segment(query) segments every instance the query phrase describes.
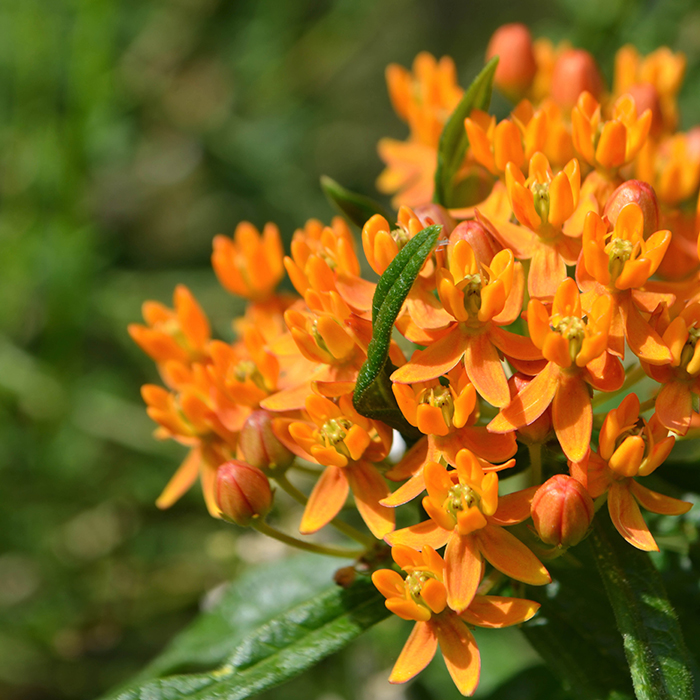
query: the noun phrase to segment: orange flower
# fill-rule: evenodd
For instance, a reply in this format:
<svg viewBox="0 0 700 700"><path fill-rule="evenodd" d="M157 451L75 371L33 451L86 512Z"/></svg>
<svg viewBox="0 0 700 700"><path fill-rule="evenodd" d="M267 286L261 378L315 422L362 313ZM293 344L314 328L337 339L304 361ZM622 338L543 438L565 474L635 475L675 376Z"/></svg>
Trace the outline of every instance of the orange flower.
<svg viewBox="0 0 700 700"><path fill-rule="evenodd" d="M447 607L446 591L443 579L444 561L433 549L427 545L420 553L397 544L392 550L393 559L408 574L405 579L392 569L377 570L372 576L372 581L386 599L386 607L403 619L416 621L414 628L395 664L389 679L390 683L404 683L422 671L432 659L439 646L451 677L460 693L466 696L472 695L478 684L480 673L480 657L478 648L468 626L500 628L522 623L532 618L539 608L539 604L528 600L498 596L476 595L465 610L459 615Z"/></svg>
<svg viewBox="0 0 700 700"><path fill-rule="evenodd" d="M232 240L222 235L217 235L213 242L212 266L221 284L232 293L256 301L264 301L273 295L275 288L283 276L283 267L282 263L283 251L279 231L275 223L267 223L264 228L262 234L249 222L241 222L237 226Z"/></svg>
<svg viewBox="0 0 700 700"><path fill-rule="evenodd" d="M306 398L306 408L312 423L280 418L274 422L276 435L288 449L304 459L326 466L307 503L299 531L309 535L327 525L338 513L346 501L349 490L353 492L359 513L373 534L380 539L394 529L394 512L378 503L389 494L387 485L372 463L384 459L389 452L392 436L391 429L382 423L372 421L357 413L353 408L351 395L342 396L337 404L321 396L311 395Z"/></svg>
<svg viewBox="0 0 700 700"><path fill-rule="evenodd" d="M570 161L562 171L554 175L545 156L538 152L530 159L529 176L526 180L520 169L511 164L506 167L506 185L514 214L523 226L518 226L508 222L499 222L495 231L502 243L511 248L519 259L531 259L528 281L528 291L532 297L551 299L560 283L566 276L566 264L575 264L580 248L579 240L580 230L577 225L569 225L569 220L575 222L594 205L590 199L582 203L582 209L578 211L580 180L579 164L575 159Z"/></svg>
<svg viewBox="0 0 700 700"><path fill-rule="evenodd" d="M531 339L549 362L545 368L526 386L522 389L488 426L489 431L499 433L506 432L534 422L552 403L552 424L563 451L572 461L580 461L588 450L592 428L592 408L588 384L605 391L619 389L624 379L624 372L619 361L606 352L611 313L611 303L607 297L601 296L587 315L581 309L581 298L575 281L568 277L560 286L555 295L551 314L539 300L531 300L528 306L528 325Z"/></svg>
<svg viewBox="0 0 700 700"><path fill-rule="evenodd" d="M624 95L618 99L614 106L612 120L602 121L600 103L588 92L583 92L572 112L572 132L574 148L586 162L606 173L616 173L619 168L633 160L646 141L652 123L652 114L649 108L638 118L634 99L629 95Z"/></svg>
<svg viewBox="0 0 700 700"><path fill-rule="evenodd" d="M474 454L465 449L457 453L456 470L448 471L439 463L431 462L426 465L424 475L428 495L421 501L431 520L390 533L384 539L392 546L401 544L420 550L427 545L437 548L447 544L445 578L448 605L457 612L465 610L473 598L482 577L483 558L508 576L533 585L542 585L549 582L550 578L545 568L528 548L501 526L517 524L529 517L531 501L535 488L508 495L498 500L498 475L494 472L485 473Z"/></svg>
<svg viewBox="0 0 700 700"><path fill-rule="evenodd" d="M651 491L635 481L634 476L648 476L666 459L674 444L674 439L653 415L648 422L639 416L640 404L636 394L628 394L618 408L608 413L601 429L598 453L591 451L581 463L571 465L572 473L581 472L587 476L587 489L594 499L607 492L608 509L615 527L628 542L637 548L646 551L658 551L658 547L645 522L638 505L652 512L667 515L680 515L690 510L692 504Z"/></svg>
<svg viewBox="0 0 700 700"><path fill-rule="evenodd" d="M700 395L700 347L697 342L700 337L700 304L696 301L687 306L663 331L663 340L670 350L672 358L670 364L662 366L644 365L644 369L653 379L661 384L655 403L656 417L663 426L681 435L685 435L690 427L693 410L693 394Z"/></svg>
<svg viewBox="0 0 700 700"><path fill-rule="evenodd" d="M143 315L148 326L130 324L127 329L132 338L144 351L158 363L177 362L187 365L195 361L200 361L206 357L208 343L211 336L209 321L189 289L183 285L177 285L174 294L174 311L158 302L148 301L143 304Z"/></svg>
<svg viewBox="0 0 700 700"><path fill-rule="evenodd" d="M525 360L537 360L541 357L529 339L507 332L499 327L513 322L521 312L523 276L520 264L515 262L511 250L502 250L494 256L489 266L479 263L467 241L460 240L447 247L448 267L439 269L437 291L444 308L455 319L438 340L422 351L416 351L408 363L394 372L391 377L392 382L404 384L429 381L449 372L463 357L467 375L481 396L494 406L504 406L510 400L507 382L500 360L499 350L509 357Z"/></svg>
<svg viewBox="0 0 700 700"><path fill-rule="evenodd" d="M577 278L584 292L584 307L588 308L594 300L604 295L609 297L613 308L613 313L610 334L610 351L624 358L624 338L632 351L642 360L651 364L660 365L670 362L670 352L662 340L640 313L640 309L645 311L654 309L660 303L674 300L671 295L657 294L641 290L661 262L670 242L671 235L670 231L657 231L645 241L643 237L644 217L638 204L631 202L621 209L612 232L608 232L608 226L596 213L590 212L586 218L583 236L583 257L577 268Z"/></svg>
<svg viewBox="0 0 700 700"><path fill-rule="evenodd" d="M388 165L377 181L377 189L386 194L398 193L394 198L394 205L406 204L412 206L429 203L432 199L434 171L437 159L437 147L444 124L462 97L462 90L457 84L456 69L452 58L444 57L438 61L427 52L421 52L414 60L412 73L404 68L395 64L388 66L386 75L390 98L397 114L408 123L411 132L408 142L401 142L386 138L379 141L378 148L380 157Z"/></svg>

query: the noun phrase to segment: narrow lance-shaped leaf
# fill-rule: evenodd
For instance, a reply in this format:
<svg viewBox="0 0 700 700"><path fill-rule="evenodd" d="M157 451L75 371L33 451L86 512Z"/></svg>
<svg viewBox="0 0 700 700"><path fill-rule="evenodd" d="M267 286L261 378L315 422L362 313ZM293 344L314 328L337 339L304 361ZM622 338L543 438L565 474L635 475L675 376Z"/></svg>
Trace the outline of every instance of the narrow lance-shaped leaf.
<svg viewBox="0 0 700 700"><path fill-rule="evenodd" d="M322 175L320 179L320 183L323 191L329 201L354 224L361 228L374 214L381 214L386 220L391 220L391 215L379 204L369 197L355 193L347 189L328 176Z"/></svg>
<svg viewBox="0 0 700 700"><path fill-rule="evenodd" d="M675 612L669 601L661 579L648 554L632 547L616 532L606 512L601 512L595 517L593 543L597 566L604 583L621 634L637 698L641 700L689 700L694 697L692 673L689 669L690 659Z"/></svg>
<svg viewBox="0 0 700 700"><path fill-rule="evenodd" d="M373 335L368 348L368 357L359 373L353 398L356 410L363 415L380 420L408 435L415 431L405 420L399 409L391 389L388 355L394 322L420 270L437 243L442 227L436 224L424 229L409 241L390 264L378 282L373 299Z"/></svg>
<svg viewBox="0 0 700 700"><path fill-rule="evenodd" d="M341 649L367 629L389 615L382 597L366 577L361 577L347 589L336 586L272 619L241 640L223 665L208 672L176 675L144 682L115 695L108 696L105 700L218 700L246 700L297 675L327 656Z"/></svg>
<svg viewBox="0 0 700 700"><path fill-rule="evenodd" d="M462 164L468 145L468 139L464 123L465 119L469 116L473 109L487 110L490 103L493 79L498 62L498 56L490 60L468 88L460 102L444 126L439 143L437 157L437 167L435 175L434 194L434 201L446 207L453 206L452 198L454 178Z"/></svg>

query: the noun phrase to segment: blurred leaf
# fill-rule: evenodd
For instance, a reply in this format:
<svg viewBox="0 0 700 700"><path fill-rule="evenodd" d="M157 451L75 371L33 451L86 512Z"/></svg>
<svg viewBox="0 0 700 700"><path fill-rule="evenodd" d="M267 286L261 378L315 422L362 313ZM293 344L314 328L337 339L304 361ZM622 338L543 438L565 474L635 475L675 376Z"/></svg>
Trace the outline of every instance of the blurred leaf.
<svg viewBox="0 0 700 700"><path fill-rule="evenodd" d="M393 216L381 206L369 197L355 193L345 188L328 176L322 174L320 181L323 192L331 203L354 224L361 228L374 214L379 214L390 222Z"/></svg>
<svg viewBox="0 0 700 700"><path fill-rule="evenodd" d="M490 103L493 79L498 62L498 56L490 60L468 88L459 104L446 123L442 132L438 148L436 174L435 172L434 201L446 207L452 206L453 188L453 181L462 164L468 145L468 139L464 124L464 120L469 116L473 109L487 110Z"/></svg>
<svg viewBox="0 0 700 700"><path fill-rule="evenodd" d="M359 413L368 417L381 420L404 433L413 433L414 429L405 420L399 409L392 391L389 377L391 368L388 356L394 322L418 274L437 243L442 227L434 224L422 230L405 245L382 275L375 290L372 307L373 319L373 336L368 347L368 356L359 373L353 398L354 406Z"/></svg>
<svg viewBox="0 0 700 700"><path fill-rule="evenodd" d="M389 615L380 595L368 578L361 577L346 589L333 585L307 601L293 606L257 627L244 636L238 634L235 646L225 639L231 631L228 624L217 626L221 639L195 638L180 644L181 651L189 646L196 656L207 655L206 644L224 644L227 652L225 663L207 673L190 673L148 680L125 690L105 696L105 700L159 700L185 698L200 700L212 700L225 697L229 700L243 700L290 679L329 655L342 648L364 631ZM269 571L268 575L280 594L290 583L282 572ZM204 634L211 634L212 626L203 625ZM253 600L252 611L262 602ZM311 572L315 565L309 564L306 571Z"/></svg>
<svg viewBox="0 0 700 700"><path fill-rule="evenodd" d="M675 612L668 598L661 579L648 554L629 545L616 531L606 513L599 513L595 520L592 540L597 566L613 608L619 631L622 636L636 694L638 700L689 700L694 697L692 673L689 669L691 662Z"/></svg>

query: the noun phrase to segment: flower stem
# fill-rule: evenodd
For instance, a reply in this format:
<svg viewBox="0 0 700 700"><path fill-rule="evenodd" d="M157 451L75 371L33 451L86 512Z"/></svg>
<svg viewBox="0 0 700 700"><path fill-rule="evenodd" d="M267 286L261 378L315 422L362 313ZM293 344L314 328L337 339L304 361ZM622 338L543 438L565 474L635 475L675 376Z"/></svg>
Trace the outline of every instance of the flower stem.
<svg viewBox="0 0 700 700"><path fill-rule="evenodd" d="M262 520L251 520L251 526L258 531L279 541L299 549L325 555L338 557L346 559L356 559L364 554L364 550L349 549L323 545L307 542L288 535L267 524Z"/></svg>
<svg viewBox="0 0 700 700"><path fill-rule="evenodd" d="M352 526L337 518L335 518L329 523L334 527L345 535L366 547L372 547L377 543L373 539L365 535ZM304 506L308 503L308 498L288 480L285 474L281 474L274 477L280 488L302 505Z"/></svg>

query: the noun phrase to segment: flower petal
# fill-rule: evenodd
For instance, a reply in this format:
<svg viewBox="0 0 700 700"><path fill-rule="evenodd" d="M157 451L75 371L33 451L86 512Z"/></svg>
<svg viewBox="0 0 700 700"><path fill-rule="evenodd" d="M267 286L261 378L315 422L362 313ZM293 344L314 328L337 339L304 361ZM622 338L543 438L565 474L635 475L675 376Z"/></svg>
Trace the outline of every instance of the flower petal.
<svg viewBox="0 0 700 700"><path fill-rule="evenodd" d="M506 406L510 399L510 395L504 371L497 351L490 339L488 334L483 333L478 335L469 337L464 348L464 362L467 374L480 396L494 406L499 407Z"/></svg>
<svg viewBox="0 0 700 700"><path fill-rule="evenodd" d="M560 385L554 397L552 405L552 421L555 432L565 454L572 462L578 462L583 459L589 447L592 429L592 412L591 401L587 385L581 377L575 376L566 376Z"/></svg>
<svg viewBox="0 0 700 700"><path fill-rule="evenodd" d="M466 609L472 601L476 592L481 579L483 563L472 534L463 536L454 531L450 538L445 553L445 583L448 595L447 599L449 607L459 613Z"/></svg>
<svg viewBox="0 0 700 700"><path fill-rule="evenodd" d="M460 615L468 624L488 628L501 628L524 622L532 618L541 605L533 601L518 598L483 595L477 595L467 610Z"/></svg>
<svg viewBox="0 0 700 700"><path fill-rule="evenodd" d="M299 530L301 534L312 534L328 524L338 513L345 503L349 490L345 469L329 465L324 471L315 486L308 500L301 522Z"/></svg>
<svg viewBox="0 0 700 700"><path fill-rule="evenodd" d="M170 480L156 501L156 506L160 509L166 509L173 505L194 483L198 475L201 464L201 454L199 449L193 448L190 452Z"/></svg>
<svg viewBox="0 0 700 700"><path fill-rule="evenodd" d="M611 519L619 533L633 546L644 551L659 551L658 546L650 532L636 501L630 492L628 485L628 480L621 482L613 482L608 493L608 507Z"/></svg>
<svg viewBox="0 0 700 700"><path fill-rule="evenodd" d="M428 520L417 524L392 532L384 537L385 542L392 546L399 544L405 545L419 551L425 546L429 546L434 549L438 549L442 547L447 543L451 533L441 528L433 520Z"/></svg>
<svg viewBox="0 0 700 700"><path fill-rule="evenodd" d="M651 490L632 480L629 486L630 491L639 504L647 510L657 514L668 515L680 515L687 512L691 509L693 504L685 501L667 496Z"/></svg>
<svg viewBox="0 0 700 700"><path fill-rule="evenodd" d="M494 525L488 525L474 534L478 544L479 548L485 558L497 569L511 578L533 585L544 585L552 581L546 569L528 547L502 527Z"/></svg>
<svg viewBox="0 0 700 700"><path fill-rule="evenodd" d="M681 435L685 435L689 429L692 415L692 394L688 385L678 381L673 381L662 386L656 398L655 406L656 416L664 427Z"/></svg>
<svg viewBox="0 0 700 700"><path fill-rule="evenodd" d="M395 371L391 376L391 381L404 384L410 384L434 379L445 374L455 367L464 353L465 335L457 325L448 334L424 350L415 351L410 361Z"/></svg>
<svg viewBox="0 0 700 700"><path fill-rule="evenodd" d="M354 496L356 505L360 515L374 536L381 539L395 528L395 511L382 505L379 502L389 494L388 486L377 470L369 463L360 461L346 469L347 479Z"/></svg>
<svg viewBox="0 0 700 700"><path fill-rule="evenodd" d="M434 621L439 645L449 673L459 692L466 697L473 694L479 682L480 670L480 654L474 638L464 622L455 615L446 615Z"/></svg>
<svg viewBox="0 0 700 700"><path fill-rule="evenodd" d="M395 664L389 678L390 683L398 684L406 682L422 671L430 662L433 658L437 649L438 643L436 632L433 622L417 622L414 627Z"/></svg>

